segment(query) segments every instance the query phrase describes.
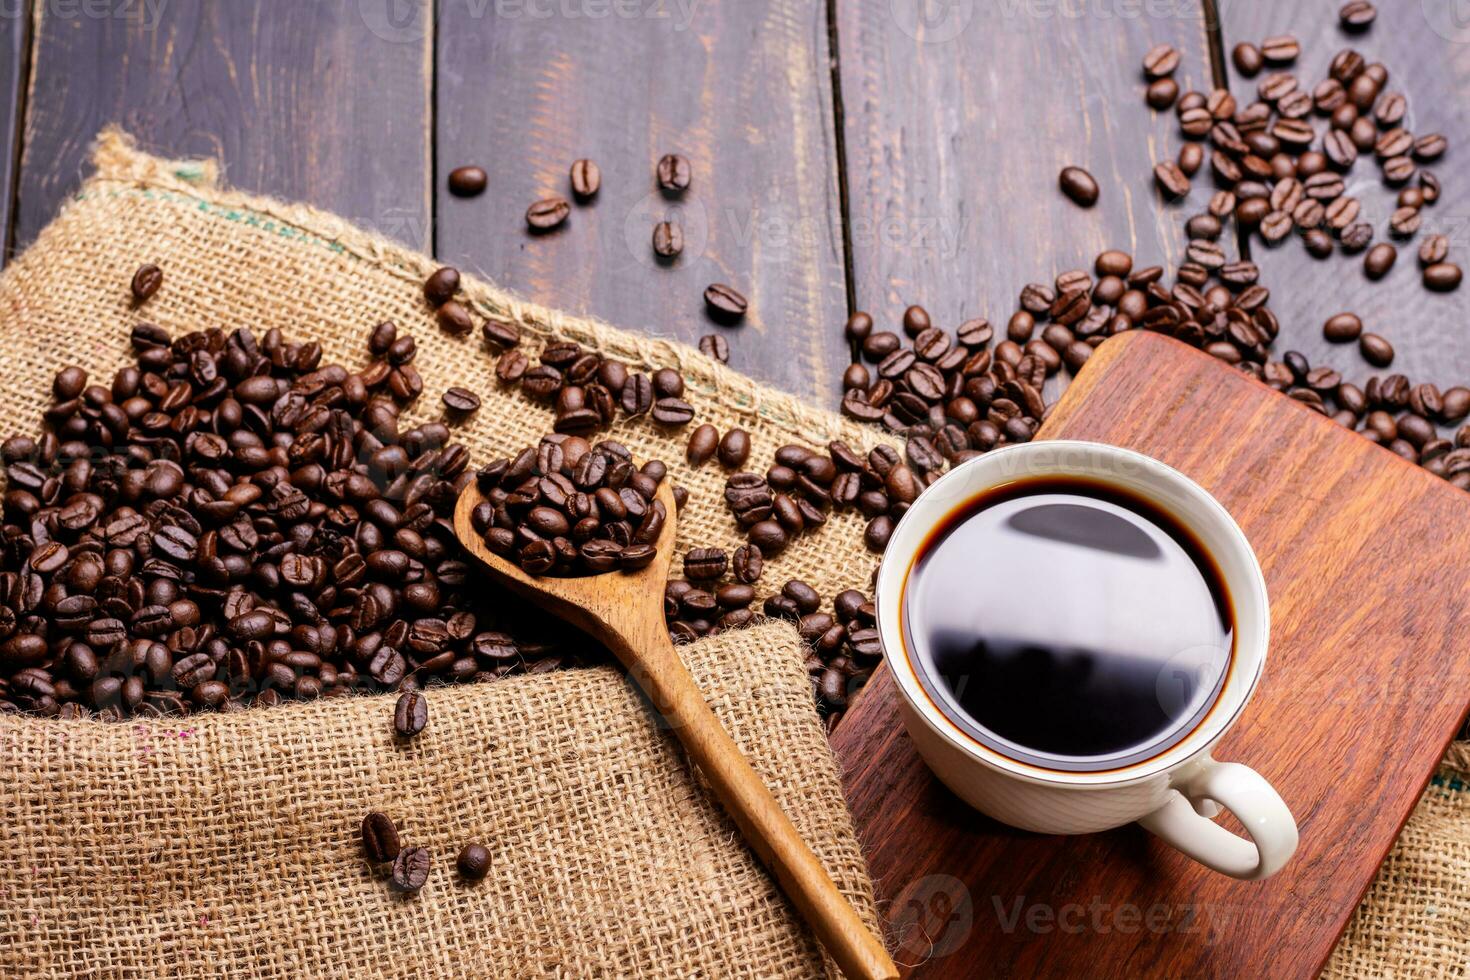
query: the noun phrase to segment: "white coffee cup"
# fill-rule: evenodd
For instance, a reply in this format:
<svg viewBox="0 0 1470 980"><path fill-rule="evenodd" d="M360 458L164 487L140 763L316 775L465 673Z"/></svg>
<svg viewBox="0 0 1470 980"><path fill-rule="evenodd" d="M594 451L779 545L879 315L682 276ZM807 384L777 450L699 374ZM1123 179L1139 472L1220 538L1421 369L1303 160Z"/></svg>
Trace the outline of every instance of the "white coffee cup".
<svg viewBox="0 0 1470 980"><path fill-rule="evenodd" d="M906 729L926 763L953 792L979 810L1008 825L1043 833L1076 834L1105 830L1136 821L1174 847L1212 869L1242 879L1261 879L1276 873L1292 855L1299 839L1296 824L1285 802L1265 779L1245 765L1215 761L1210 751L1245 709L1263 671L1269 639L1269 611L1264 579L1256 556L1238 525L1212 496L1178 471L1139 453L1102 444L1050 440L1000 448L954 468L917 498L895 531L884 554L877 581L877 622L886 659L900 694L899 705ZM1189 734L1148 760L1105 771L1063 771L1020 762L980 742L946 717L925 692L903 641L902 596L908 574L928 536L943 520L977 496L1012 483L1047 477L1085 478L1138 496L1164 511L1195 536L1215 561L1230 597L1234 620L1233 649L1225 678L1213 706ZM1222 806L1232 811L1250 836L1246 840L1212 821Z"/></svg>

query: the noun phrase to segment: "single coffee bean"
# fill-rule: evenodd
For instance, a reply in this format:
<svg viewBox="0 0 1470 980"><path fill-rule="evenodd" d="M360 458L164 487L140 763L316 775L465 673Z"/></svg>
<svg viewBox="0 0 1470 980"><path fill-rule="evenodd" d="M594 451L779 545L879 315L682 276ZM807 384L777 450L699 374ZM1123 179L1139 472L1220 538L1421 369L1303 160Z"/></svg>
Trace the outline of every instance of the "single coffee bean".
<svg viewBox="0 0 1470 980"><path fill-rule="evenodd" d="M1154 167L1155 180L1167 199L1175 199L1185 197L1189 192L1191 186L1189 179L1173 161L1164 161Z"/></svg>
<svg viewBox="0 0 1470 980"><path fill-rule="evenodd" d="M457 301L449 300L440 305L436 313L436 319L441 328L451 335L460 336L467 334L473 330L473 322L467 309Z"/></svg>
<svg viewBox="0 0 1470 980"><path fill-rule="evenodd" d="M684 559L684 572L686 577L695 581L710 581L720 578L725 572L727 565L727 555L721 548L694 548L687 552Z"/></svg>
<svg viewBox="0 0 1470 980"><path fill-rule="evenodd" d="M667 426L683 426L692 420L695 414L693 407L681 399L670 397L658 399L654 404L650 413L651 418L657 423Z"/></svg>
<svg viewBox="0 0 1470 980"><path fill-rule="evenodd" d="M450 267L441 267L431 274L426 280L423 287L425 296L430 305L436 308L453 298L460 286L460 275L457 269Z"/></svg>
<svg viewBox="0 0 1470 980"><path fill-rule="evenodd" d="M600 189L601 183L601 175L600 170L596 163L589 159L578 159L570 167L570 182L574 195L578 198L584 200L594 197Z"/></svg>
<svg viewBox="0 0 1470 980"><path fill-rule="evenodd" d="M1330 342L1337 343L1345 343L1358 339L1362 332L1362 322L1358 316L1349 312L1343 312L1330 317L1325 321L1323 329L1324 338Z"/></svg>
<svg viewBox="0 0 1470 980"><path fill-rule="evenodd" d="M1437 262L1426 267L1423 271L1422 276L1424 285L1429 289L1440 292L1452 291L1458 288L1462 277L1461 268L1456 264L1448 262Z"/></svg>
<svg viewBox="0 0 1470 980"><path fill-rule="evenodd" d="M1364 270L1368 278L1375 280L1382 278L1393 266L1397 257L1397 250L1391 245L1387 243L1379 243L1368 250L1364 263Z"/></svg>
<svg viewBox="0 0 1470 980"><path fill-rule="evenodd" d="M469 390L459 387L451 387L440 397L446 409L457 415L466 415L477 411L481 404L479 397Z"/></svg>
<svg viewBox="0 0 1470 980"><path fill-rule="evenodd" d="M1144 73L1150 78L1159 78L1173 73L1179 65L1180 55L1177 49L1168 44L1161 43L1150 49L1146 54L1143 61Z"/></svg>
<svg viewBox="0 0 1470 980"><path fill-rule="evenodd" d="M570 205L563 197L553 196L534 202L526 211L526 222L533 231L544 232L553 230L561 226L570 215Z"/></svg>
<svg viewBox="0 0 1470 980"><path fill-rule="evenodd" d="M152 264L144 264L137 269L131 281L130 287L133 298L136 303L144 302L156 294L162 284L163 276L161 269L157 266Z"/></svg>
<svg viewBox="0 0 1470 980"><path fill-rule="evenodd" d="M707 461L713 457L719 445L719 433L713 425L705 423L698 426L692 431L686 450L687 461L692 465L697 466Z"/></svg>
<svg viewBox="0 0 1470 980"><path fill-rule="evenodd" d="M1150 83L1146 90L1146 101L1149 106L1157 110L1165 110L1172 106L1176 100L1179 93L1179 87L1176 81L1171 77L1163 77Z"/></svg>
<svg viewBox="0 0 1470 980"><path fill-rule="evenodd" d="M740 293L728 285L717 283L707 287L704 293L704 297L707 308L712 317L725 321L738 321L744 318L748 305L746 298Z"/></svg>
<svg viewBox="0 0 1470 980"><path fill-rule="evenodd" d="M400 737L411 738L419 734L425 727L428 719L427 700L422 693L415 691L402 693L396 702L393 722L395 731Z"/></svg>
<svg viewBox="0 0 1470 980"><path fill-rule="evenodd" d="M477 843L468 843L460 851L456 860L456 868L461 877L468 881L477 882L485 878L489 870L490 864L490 853L485 847Z"/></svg>
<svg viewBox="0 0 1470 980"><path fill-rule="evenodd" d="M1418 231L1422 222L1420 209L1412 207L1399 207L1390 216L1390 231L1396 238L1412 238Z"/></svg>
<svg viewBox="0 0 1470 980"><path fill-rule="evenodd" d="M1449 247L1448 237L1442 234L1434 234L1425 237L1418 250L1418 258L1421 266L1425 267L1444 261L1448 255Z"/></svg>
<svg viewBox="0 0 1470 980"><path fill-rule="evenodd" d="M395 823L385 814L374 811L367 814L362 821L360 834L365 855L370 862L377 864L393 861L401 851L399 837Z"/></svg>
<svg viewBox="0 0 1470 980"><path fill-rule="evenodd" d="M1295 61L1300 52L1300 45L1296 38L1288 35L1268 37L1261 45L1261 52L1264 58L1268 63L1279 64L1288 64Z"/></svg>
<svg viewBox="0 0 1470 980"><path fill-rule="evenodd" d="M1345 29L1352 31L1366 30L1376 17L1376 7L1368 0L1351 0L1340 8L1339 13L1340 22Z"/></svg>
<svg viewBox="0 0 1470 980"><path fill-rule="evenodd" d="M401 850L393 861L391 883L394 889L403 893L414 893L420 890L426 882L430 868L431 860L428 850L422 847L409 847Z"/></svg>
<svg viewBox="0 0 1470 980"><path fill-rule="evenodd" d="M751 446L749 434L740 428L733 428L726 431L719 443L717 453L720 464L728 469L736 469L744 465L750 455Z"/></svg>
<svg viewBox="0 0 1470 980"><path fill-rule="evenodd" d="M1253 44L1243 42L1237 44L1232 50L1232 61L1237 71L1244 77L1252 77L1260 71L1264 64L1264 58L1260 50Z"/></svg>
<svg viewBox="0 0 1470 980"><path fill-rule="evenodd" d="M1388 367L1394 359L1394 350L1391 344L1383 337L1374 333L1364 332L1359 338L1359 344L1360 352L1365 360L1376 367Z"/></svg>
<svg viewBox="0 0 1470 980"><path fill-rule="evenodd" d="M482 336L491 347L500 350L506 350L518 346L520 342L520 329L516 324L491 318L486 320L482 327Z"/></svg>
<svg viewBox="0 0 1470 980"><path fill-rule="evenodd" d="M732 559L732 571L737 581L743 584L753 584L758 581L763 569L763 554L758 546L747 544L736 549Z"/></svg>
<svg viewBox="0 0 1470 980"><path fill-rule="evenodd" d="M1059 185L1064 194L1075 203L1083 207L1090 207L1098 201L1099 189L1096 180L1084 169L1074 166L1067 166L1060 171Z"/></svg>
<svg viewBox="0 0 1470 980"><path fill-rule="evenodd" d="M484 191L488 182L488 176L483 168L476 166L461 166L451 171L448 177L448 186L452 194L461 197L471 197L476 196Z"/></svg>
<svg viewBox="0 0 1470 980"><path fill-rule="evenodd" d="M663 191L671 193L682 193L687 190L691 182L691 168L688 160L678 154L666 154L658 161L656 167L656 175L659 186Z"/></svg>
<svg viewBox="0 0 1470 980"><path fill-rule="evenodd" d="M684 246L684 238L681 226L675 222L667 221L662 221L654 226L652 237L652 244L655 254L661 258L671 259L681 254Z"/></svg>
<svg viewBox="0 0 1470 980"><path fill-rule="evenodd" d="M698 348L702 353L721 363L727 363L729 359L729 348L728 341L722 336L718 334L712 334L699 337Z"/></svg>

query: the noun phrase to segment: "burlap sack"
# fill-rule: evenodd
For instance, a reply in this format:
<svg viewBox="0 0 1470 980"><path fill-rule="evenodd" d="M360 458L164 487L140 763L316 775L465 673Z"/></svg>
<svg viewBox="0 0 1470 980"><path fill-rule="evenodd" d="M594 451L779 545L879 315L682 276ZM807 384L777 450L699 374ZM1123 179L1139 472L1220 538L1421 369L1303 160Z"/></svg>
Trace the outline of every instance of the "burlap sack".
<svg viewBox="0 0 1470 980"><path fill-rule="evenodd" d="M667 742L643 745L646 729L609 727L584 679L614 685L612 675L596 671L443 693L435 700L435 731L456 710L470 736L462 758L385 755L384 706L368 700L111 730L14 719L0 721L0 972L76 968L98 976L153 976L171 972L298 975L302 973L649 972L770 975L815 969L813 947L752 865L733 879L685 856L709 852L711 868L729 868L749 858L680 769L649 776L623 751L672 752ZM328 358L359 364L369 326L388 317L416 334L427 392L417 418L437 413L437 395L452 382L477 390L486 404L457 434L481 460L529 443L549 427L550 411L495 388L492 359L476 337L452 339L437 331L419 289L433 261L355 229L333 215L220 189L213 165L148 157L115 132L98 140L95 177L28 251L0 276L0 334L9 362L0 400L0 431L32 431L48 402L49 379L60 365L77 362L106 377L125 359L126 326L136 320L125 285L140 261L158 262L168 277L146 316L173 331L244 323L322 339ZM1325 974L1353 977L1470 975L1470 749L1462 744L1447 759L1339 944ZM675 365L685 375L700 420L749 430L760 466L781 443L844 439L865 450L886 437L763 387L688 348L525 304L478 281L464 288L477 315L515 320L535 350L548 339L574 339L644 369ZM826 751L809 740L815 725L804 688L797 736L759 716L723 715L812 843L867 912L872 902ZM526 808L549 847L578 843L562 832L574 788L607 790L586 817L598 847L516 869L519 902L491 906L496 886L461 892L442 875L454 846L468 834L501 830L477 823L503 789ZM441 894L421 896L408 920L361 867L337 878L361 805L338 785L360 785L375 806L402 773L401 800L422 804L404 822L434 842ZM641 456L663 458L692 495L680 519L680 547L741 542L719 495L725 474L713 463L695 471L683 464L683 433L663 433L646 421L620 424L612 433ZM801 577L825 594L866 583L875 563L862 547L860 519L838 515L819 536L800 540L768 566L763 588ZM764 632L689 647L693 667L724 713L744 708L741 693L795 680L789 663L750 661ZM271 837L273 824L324 801L353 811L325 816L323 855ZM161 843L159 831L188 817L194 858ZM95 841L59 829L95 811ZM337 742L316 744L317 714L332 714ZM179 756L206 743L179 731L213 732L212 755ZM230 857L200 881L186 876L223 850ZM247 789L275 800L247 813ZM176 805L174 781L203 795ZM507 763L521 758L563 763L559 768ZM591 777L567 759L606 765ZM43 896L38 906L14 903L16 895ZM35 807L20 811L12 787ZM577 742L547 735L577 730ZM193 911L207 893L217 904ZM223 932L230 917L248 926Z"/></svg>
<svg viewBox="0 0 1470 980"><path fill-rule="evenodd" d="M391 696L343 699L163 722L115 724L0 718L0 977L361 977L537 976L806 977L823 971L820 949L710 796L691 777L676 743L657 728L637 694L613 668L593 668L431 691L431 725L409 744L394 739ZM772 623L687 646L687 662L712 706L846 894L872 922L871 891L791 626ZM398 897L362 857L357 824L373 808L396 817L405 841L430 848L434 863L427 886L415 898ZM452 862L461 845L478 839L493 854L489 877L474 886L458 881Z"/></svg>

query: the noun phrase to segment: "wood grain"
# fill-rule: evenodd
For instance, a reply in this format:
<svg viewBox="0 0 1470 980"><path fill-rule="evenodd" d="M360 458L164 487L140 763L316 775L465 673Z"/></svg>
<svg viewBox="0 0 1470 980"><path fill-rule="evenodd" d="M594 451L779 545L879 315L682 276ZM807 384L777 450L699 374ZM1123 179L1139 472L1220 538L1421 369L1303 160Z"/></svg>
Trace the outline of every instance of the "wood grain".
<svg viewBox="0 0 1470 980"><path fill-rule="evenodd" d="M20 126L23 113L24 71L27 60L28 10L23 5L13 4L0 9L0 267L4 266L8 253L11 237L15 175L20 143Z"/></svg>
<svg viewBox="0 0 1470 980"><path fill-rule="evenodd" d="M1435 206L1424 209L1422 230L1414 240L1398 244L1399 260L1385 279L1370 282L1362 272L1362 257L1339 253L1325 260L1313 260L1294 238L1273 249L1254 236L1247 247L1262 270L1262 282L1272 290L1271 305L1283 324L1276 351L1299 350L1314 364L1328 364L1359 383L1371 373L1381 373L1362 359L1355 345L1339 346L1325 342L1320 328L1327 317L1346 309L1360 314L1368 328L1393 342L1397 356L1389 371L1405 373L1413 382L1433 382L1444 388L1470 382L1470 287L1446 294L1429 292L1422 285L1416 250L1426 234L1439 232L1452 238L1452 259L1470 270L1470 186L1459 164L1470 150L1470 101L1462 96L1470 85L1470 27L1453 27L1454 3L1421 3L1417 0L1381 0L1376 22L1366 34L1348 34L1338 24L1335 4L1287 0L1274 3L1222 3L1221 24L1226 52L1241 40L1255 42L1275 34L1294 34L1303 48L1294 70L1307 89L1326 77L1331 58L1345 46L1358 50L1369 61L1380 61L1390 70L1387 90L1405 93L1410 107L1404 125L1413 133L1441 132L1447 136L1451 150L1430 167L1442 181L1443 195ZM1396 190L1383 184L1371 154L1361 158L1348 175L1349 193L1361 199L1364 219L1375 227L1375 241L1388 240L1388 218L1395 205ZM1258 79L1241 79L1231 67L1231 86L1238 99L1253 100Z"/></svg>
<svg viewBox="0 0 1470 980"><path fill-rule="evenodd" d="M677 737L749 844L848 978L868 980L896 978L898 973L880 938L871 932L838 888L715 715L672 644L663 613L664 590L674 549L678 516L671 482L661 484L657 496L668 516L656 541L653 562L638 571L565 578L532 576L507 559L491 552L473 526L472 511L486 499L473 483L459 496L453 524L461 544L487 567L492 578L539 607L571 623L608 647L619 659L667 728Z"/></svg>
<svg viewBox="0 0 1470 980"><path fill-rule="evenodd" d="M316 204L417 247L429 246L431 36L429 11L421 4L350 0L304 3L287 0L242 3L134 3L109 6L127 15L89 16L86 5L37 4L35 58L31 73L16 219L19 244L30 242L84 175L89 144L104 124L120 123L149 147L171 156L210 156L224 161L224 179L236 187Z"/></svg>
<svg viewBox="0 0 1470 980"><path fill-rule="evenodd" d="M475 270L528 298L574 313L590 313L619 326L694 342L700 335L726 329L734 368L819 403L836 407L841 371L850 358L840 330L847 314L840 202L824 5L818 0L747 0L719 5L688 0L602 5L605 16L589 16L594 4L486 4L448 0L439 15L437 255L463 268ZM602 190L593 204L576 207L566 226L549 236L528 236L523 215L529 203L552 194L569 196L568 167L580 157L592 157L603 171ZM701 293L712 282L726 282L747 295L751 306L744 327L719 329L706 316ZM694 182L682 200L670 202L656 192L655 161L673 151L691 161ZM672 268L656 265L650 243L653 225L668 212L677 216L685 228L686 250ZM456 166L475 163L490 171L490 189L477 199L454 198L445 189L445 175Z"/></svg>
<svg viewBox="0 0 1470 980"><path fill-rule="evenodd" d="M1261 559L1272 604L1272 645L1263 679L1251 704L1214 754L1255 768L1281 792L1301 826L1300 850L1282 872L1264 883L1240 882L1201 868L1135 826L1088 837L1048 837L1009 830L976 814L941 787L920 762L897 716L892 677L882 668L833 736L860 836L900 946L897 958L915 976L971 976L979 963L994 976L1316 976L1466 712L1470 689L1470 583L1446 574L1470 546L1470 506L1460 491L1216 362L1159 335L1136 333L1109 340L1091 360L1042 431L1042 436L1100 441L1139 450L1175 466L1210 490L1236 517Z"/></svg>
<svg viewBox="0 0 1470 980"><path fill-rule="evenodd" d="M1189 204L1164 207L1150 175L1155 162L1176 156L1180 141L1172 112L1154 113L1143 101L1142 57L1152 44L1167 41L1181 50L1180 86L1208 88L1210 74L1203 4L1186 0L1158 5L1071 4L1015 0L932 3L922 0L849 0L836 4L856 301L880 323L895 328L906 305L918 302L944 327L980 315L1004 325L1023 285L1071 268L1088 267L1103 248L1120 248L1134 253L1139 264L1177 264L1184 246L1183 221L1208 198L1196 190ZM1100 183L1100 202L1083 210L1059 193L1058 173L1066 165L1084 166Z"/></svg>

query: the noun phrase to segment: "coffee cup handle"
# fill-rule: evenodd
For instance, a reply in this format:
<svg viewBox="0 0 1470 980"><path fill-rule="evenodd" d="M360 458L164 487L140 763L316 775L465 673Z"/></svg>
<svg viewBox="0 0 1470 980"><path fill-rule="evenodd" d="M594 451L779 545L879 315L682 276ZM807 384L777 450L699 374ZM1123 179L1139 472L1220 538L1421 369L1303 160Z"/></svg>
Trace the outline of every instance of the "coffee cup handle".
<svg viewBox="0 0 1470 980"><path fill-rule="evenodd" d="M1177 849L1213 870L1241 879L1261 880L1277 872L1295 852L1299 834L1293 815L1274 788L1262 776L1244 765L1218 762L1207 756L1176 774L1167 803L1138 821L1142 826ZM1208 818L1218 813L1218 805L1229 809L1244 827L1250 839L1241 838Z"/></svg>

